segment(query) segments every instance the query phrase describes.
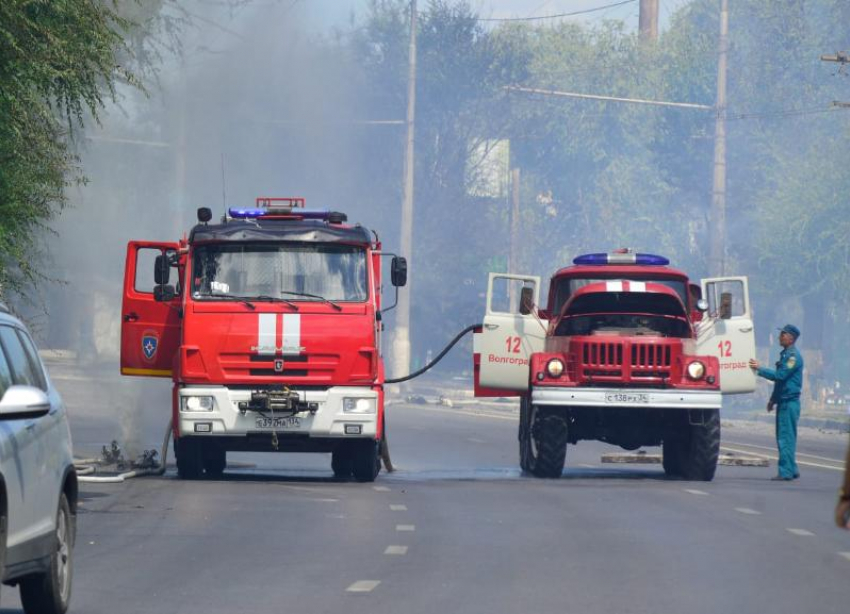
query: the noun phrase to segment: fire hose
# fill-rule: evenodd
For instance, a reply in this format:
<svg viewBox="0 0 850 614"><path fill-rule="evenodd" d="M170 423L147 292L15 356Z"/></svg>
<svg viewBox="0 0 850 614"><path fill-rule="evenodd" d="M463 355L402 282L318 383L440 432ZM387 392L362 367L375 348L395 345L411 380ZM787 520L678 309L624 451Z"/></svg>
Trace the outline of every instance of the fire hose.
<svg viewBox="0 0 850 614"><path fill-rule="evenodd" d="M158 467L152 467L138 468L115 475L106 476L90 475L96 472L96 466L102 462L100 459L84 459L75 461L75 467L77 470L78 480L81 482L100 483L119 483L131 478L136 477L152 475L162 475L166 472L168 447L172 432L172 421L169 420L160 454L161 461Z"/></svg>
<svg viewBox="0 0 850 614"><path fill-rule="evenodd" d="M430 362L420 369L403 377L385 380L385 384L391 384L404 382L415 378L423 374L437 364L452 348L463 337L468 333L482 327L484 325L480 323L468 326L455 336L453 340Z"/></svg>

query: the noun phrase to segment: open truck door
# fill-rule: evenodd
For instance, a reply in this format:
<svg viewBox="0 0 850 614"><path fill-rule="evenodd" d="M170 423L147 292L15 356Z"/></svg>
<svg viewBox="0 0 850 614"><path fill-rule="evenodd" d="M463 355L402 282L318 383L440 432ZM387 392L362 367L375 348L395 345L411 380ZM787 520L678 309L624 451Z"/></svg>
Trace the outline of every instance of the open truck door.
<svg viewBox="0 0 850 614"><path fill-rule="evenodd" d="M543 350L548 322L539 318L537 308L539 301L540 277L495 273L489 273L486 310L481 331L474 334L473 347L475 386L475 396L519 396L529 390L530 355Z"/></svg>
<svg viewBox="0 0 850 614"><path fill-rule="evenodd" d="M749 360L756 357L754 328L746 277L725 277L701 280L702 294L708 305L708 310L697 329L698 334L697 341L699 354L718 356L719 361L721 392L725 394L749 393L756 389L756 374L748 365Z"/></svg>
<svg viewBox="0 0 850 614"><path fill-rule="evenodd" d="M176 259L178 244L140 241L129 242L126 255L121 330L121 374L126 375L172 377L172 364L180 342L180 294L182 290L177 269L170 264Z"/></svg>

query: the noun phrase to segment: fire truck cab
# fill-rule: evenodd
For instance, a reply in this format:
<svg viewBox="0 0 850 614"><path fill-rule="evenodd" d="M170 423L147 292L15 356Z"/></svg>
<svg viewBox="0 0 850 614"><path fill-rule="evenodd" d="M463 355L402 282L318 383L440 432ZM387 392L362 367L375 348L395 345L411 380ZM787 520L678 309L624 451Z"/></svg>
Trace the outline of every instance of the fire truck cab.
<svg viewBox="0 0 850 614"><path fill-rule="evenodd" d="M172 378L172 419L178 476L185 479L221 476L228 451L270 451L331 452L334 475L372 482L380 469L379 449L384 433L384 366L381 350L381 245L376 234L359 225L348 225L343 213L306 210L301 198L259 198L255 208L231 208L219 223L212 223L209 208L198 209L198 224L179 242L131 241L127 248L122 316L121 367L122 375ZM404 258L392 257L392 284L402 287L407 279Z"/></svg>
<svg viewBox="0 0 850 614"><path fill-rule="evenodd" d="M484 324L473 340L476 396L520 396L520 467L539 477L559 477L563 471L567 443L597 439L631 450L644 446L663 446L663 467L668 474L695 480L713 480L719 453L721 395L755 391L755 375L747 363L756 353L746 277L705 278L699 284L691 283L685 273L671 267L665 257L619 249L612 253L585 254L574 259L574 265L557 271L551 279L546 307L538 306L540 282L538 277L490 273Z"/></svg>

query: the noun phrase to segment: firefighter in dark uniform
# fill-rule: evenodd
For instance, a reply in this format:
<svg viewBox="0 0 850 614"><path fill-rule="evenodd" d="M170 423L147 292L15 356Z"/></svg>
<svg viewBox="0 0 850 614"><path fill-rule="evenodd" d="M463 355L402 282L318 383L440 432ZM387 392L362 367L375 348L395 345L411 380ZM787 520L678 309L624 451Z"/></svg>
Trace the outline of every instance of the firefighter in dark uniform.
<svg viewBox="0 0 850 614"><path fill-rule="evenodd" d="M800 335L800 330L792 324L787 324L780 331L779 342L783 349L774 369L762 367L756 360L750 359L749 365L758 375L776 383L767 406L768 413L776 408L776 437L779 454L778 475L771 479L786 481L796 479L800 476L796 461L797 424L800 414L800 396L802 387L804 363L802 355L794 344Z"/></svg>

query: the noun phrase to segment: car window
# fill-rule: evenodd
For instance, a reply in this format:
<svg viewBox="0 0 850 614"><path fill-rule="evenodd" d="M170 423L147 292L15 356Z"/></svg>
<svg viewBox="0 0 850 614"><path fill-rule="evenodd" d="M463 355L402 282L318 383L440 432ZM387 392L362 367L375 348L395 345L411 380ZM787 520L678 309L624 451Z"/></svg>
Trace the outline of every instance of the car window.
<svg viewBox="0 0 850 614"><path fill-rule="evenodd" d="M34 343L27 333L17 328L17 333L29 360L37 382L37 386L46 392L47 390L47 380Z"/></svg>
<svg viewBox="0 0 850 614"><path fill-rule="evenodd" d="M7 360L11 368L12 380L14 384L41 387L43 386L18 336L12 327L6 326L0 326L0 341Z"/></svg>
<svg viewBox="0 0 850 614"><path fill-rule="evenodd" d="M0 350L0 399L4 395L7 389L13 385L13 380L10 368L4 353Z"/></svg>

